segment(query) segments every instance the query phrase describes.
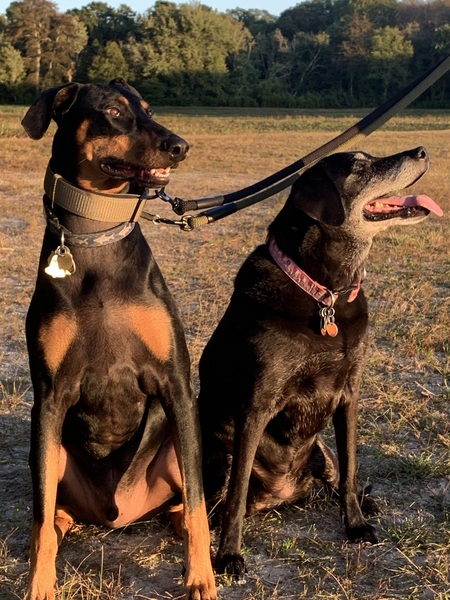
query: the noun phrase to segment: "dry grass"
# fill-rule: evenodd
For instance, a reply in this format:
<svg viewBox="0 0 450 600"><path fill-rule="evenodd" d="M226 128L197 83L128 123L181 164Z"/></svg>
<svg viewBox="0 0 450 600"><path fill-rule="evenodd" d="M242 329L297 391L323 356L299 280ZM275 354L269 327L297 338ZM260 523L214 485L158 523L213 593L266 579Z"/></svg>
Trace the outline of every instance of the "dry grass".
<svg viewBox="0 0 450 600"><path fill-rule="evenodd" d="M337 506L319 495L305 506L293 506L245 520L245 551L249 570L245 582L232 584L224 577L218 578L223 600L313 599L450 599L450 343L449 338L450 284L448 171L450 148L447 114L413 114L395 122L396 131L380 131L369 137L361 148L375 154L393 153L422 144L430 150L431 170L416 188L432 196L446 211L442 219L432 217L415 228L395 229L375 240L365 287L371 309L373 339L362 392L359 436L360 484L371 481L383 512L375 521L381 543L371 547L347 544ZM1 110L0 237L0 307L2 335L0 385L0 495L3 511L0 527L0 600L12 600L22 594L26 578L31 492L27 463L29 414L31 395L24 336L24 318L32 291L43 228L40 199L43 173L49 156L51 137L33 143L21 133L17 118L23 110ZM190 140L192 148L189 158L173 176L169 193L189 198L235 190L273 172L319 146L353 122L350 114L298 115L241 115L228 111L225 116L161 112L159 120ZM143 229L182 311L193 362L195 383L197 362L204 345L227 304L234 274L247 253L264 239L266 227L283 202L283 194L215 224L189 233L143 221ZM79 528L65 541L58 556L59 598L95 600L180 598L183 549L163 518L112 533L92 527ZM148 209L168 215L167 207L155 201Z"/></svg>

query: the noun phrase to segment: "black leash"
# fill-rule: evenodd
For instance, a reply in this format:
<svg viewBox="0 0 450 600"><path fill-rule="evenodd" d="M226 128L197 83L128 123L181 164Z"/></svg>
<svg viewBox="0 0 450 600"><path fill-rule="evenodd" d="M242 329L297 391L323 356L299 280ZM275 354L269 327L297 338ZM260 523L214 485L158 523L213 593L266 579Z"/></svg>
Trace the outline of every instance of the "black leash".
<svg viewBox="0 0 450 600"><path fill-rule="evenodd" d="M196 210L211 209L194 216L186 216L176 223L184 230L190 230L218 220L265 199L291 186L305 168L309 167L331 153L338 151L344 151L355 145L356 141L368 136L416 99L447 72L450 68L450 54L439 63L385 102L350 128L304 157L266 178L243 189L223 195L205 197L193 200L173 199L165 193L164 189L156 191L157 197L171 204L175 213L182 216L187 211ZM155 221L154 216L142 212L143 217Z"/></svg>

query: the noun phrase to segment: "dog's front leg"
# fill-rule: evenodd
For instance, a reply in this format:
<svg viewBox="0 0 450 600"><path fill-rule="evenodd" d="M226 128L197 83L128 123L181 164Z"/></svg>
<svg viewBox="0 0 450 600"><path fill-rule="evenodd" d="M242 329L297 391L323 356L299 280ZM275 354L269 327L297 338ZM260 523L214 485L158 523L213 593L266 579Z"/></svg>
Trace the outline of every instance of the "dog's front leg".
<svg viewBox="0 0 450 600"><path fill-rule="evenodd" d="M360 541L377 542L375 528L366 522L362 513L357 492L357 462L356 458L357 442L357 395L345 398L334 414L333 419L339 463L339 489L340 499L347 535L350 541L355 542Z"/></svg>
<svg viewBox="0 0 450 600"><path fill-rule="evenodd" d="M197 408L192 389L182 382L176 383L173 378L170 400L165 399L164 406L170 422L175 423L173 438L182 480L183 519L182 524L184 543L186 600L215 600L217 596L214 575L211 562L210 549L210 537L205 500L202 485L200 429Z"/></svg>
<svg viewBox="0 0 450 600"><path fill-rule="evenodd" d="M227 573L237 577L243 576L245 569L244 559L240 553L242 538L243 521L245 516L250 477L257 448L269 419L268 411L249 410L247 416L243 419L244 423L237 423L234 435L232 465L225 503L222 516L222 525L220 543L215 564L216 570L221 573Z"/></svg>
<svg viewBox="0 0 450 600"><path fill-rule="evenodd" d="M54 591L56 579L56 558L58 546L57 534L54 522L55 518L57 489L59 477L59 462L61 443L61 428L58 418L49 410L43 410L43 404L48 405L49 399L37 401L32 412L32 419L30 463L33 491L33 521L30 548L30 571L27 590L25 596L26 600L52 600L54 596Z"/></svg>

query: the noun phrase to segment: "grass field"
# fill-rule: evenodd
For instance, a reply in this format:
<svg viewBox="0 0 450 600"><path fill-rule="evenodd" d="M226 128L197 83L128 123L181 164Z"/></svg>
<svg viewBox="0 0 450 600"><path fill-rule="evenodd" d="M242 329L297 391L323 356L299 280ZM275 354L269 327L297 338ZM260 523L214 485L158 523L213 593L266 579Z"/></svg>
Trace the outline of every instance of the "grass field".
<svg viewBox="0 0 450 600"><path fill-rule="evenodd" d="M302 599L450 599L450 540L450 206L448 176L450 160L450 112L408 111L365 140L358 148L382 156L424 144L432 157L430 171L414 189L429 195L444 208L444 218L433 217L413 228L393 229L375 240L364 286L371 312L371 348L362 388L359 431L359 485L371 482L382 512L373 522L381 540L374 546L347 544L338 506L318 494L306 504L247 518L245 525L245 549L248 571L245 581L234 583L218 577L222 600ZM31 521L31 488L27 464L29 415L32 400L24 334L24 319L33 288L43 229L41 201L42 180L50 152L51 134L36 143L27 138L19 125L25 108L0 107L0 320L1 332L0 397L0 600L22 597L27 573L27 550ZM297 160L358 120L363 112L215 111L157 109L155 118L192 142L189 157L174 174L167 192L187 199L231 191L252 183ZM194 382L197 387L196 369L200 353L226 306L238 266L255 245L264 241L266 228L281 206L284 193L221 221L186 234L177 228L142 221L143 229L182 312L193 363ZM80 527L65 539L58 555L59 598L65 600L168 599L181 598L182 546L163 517L111 533L94 527ZM147 209L171 217L167 206L155 200ZM324 434L333 445L330 428ZM217 532L213 532L213 548L217 542Z"/></svg>

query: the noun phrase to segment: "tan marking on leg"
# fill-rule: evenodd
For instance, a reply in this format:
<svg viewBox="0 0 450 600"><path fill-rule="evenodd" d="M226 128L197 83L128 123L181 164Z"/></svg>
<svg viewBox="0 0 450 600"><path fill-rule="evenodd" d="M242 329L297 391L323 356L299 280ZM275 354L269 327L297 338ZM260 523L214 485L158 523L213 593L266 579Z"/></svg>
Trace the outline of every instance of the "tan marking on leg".
<svg viewBox="0 0 450 600"><path fill-rule="evenodd" d="M56 532L53 523L48 526L40 526L35 523L33 523L30 547L30 567L29 580L25 597L26 600L53 600L56 580L56 567L55 563L58 545Z"/></svg>
<svg viewBox="0 0 450 600"><path fill-rule="evenodd" d="M217 598L217 594L216 589L210 554L210 537L205 503L203 500L200 506L191 511L185 510L183 522L184 530L186 571L185 579L186 593L186 598L200 598L203 600L212 600Z"/></svg>
<svg viewBox="0 0 450 600"><path fill-rule="evenodd" d="M55 373L61 364L77 332L77 321L65 314L58 314L47 323L43 324L39 332L39 341L43 350L45 361L50 370Z"/></svg>
<svg viewBox="0 0 450 600"><path fill-rule="evenodd" d="M30 571L25 600L53 600L56 580L56 558L58 546L58 539L55 527L56 500L58 480L58 467L59 448L57 443L53 440L48 440L41 458L43 462L41 488L43 508L42 521L33 520L30 548Z"/></svg>
<svg viewBox="0 0 450 600"><path fill-rule="evenodd" d="M170 317L165 308L161 306L153 307L148 307L136 305L127 305L123 311L123 315L129 327L133 330L152 353L159 359L164 361L169 359L172 346L172 326Z"/></svg>

